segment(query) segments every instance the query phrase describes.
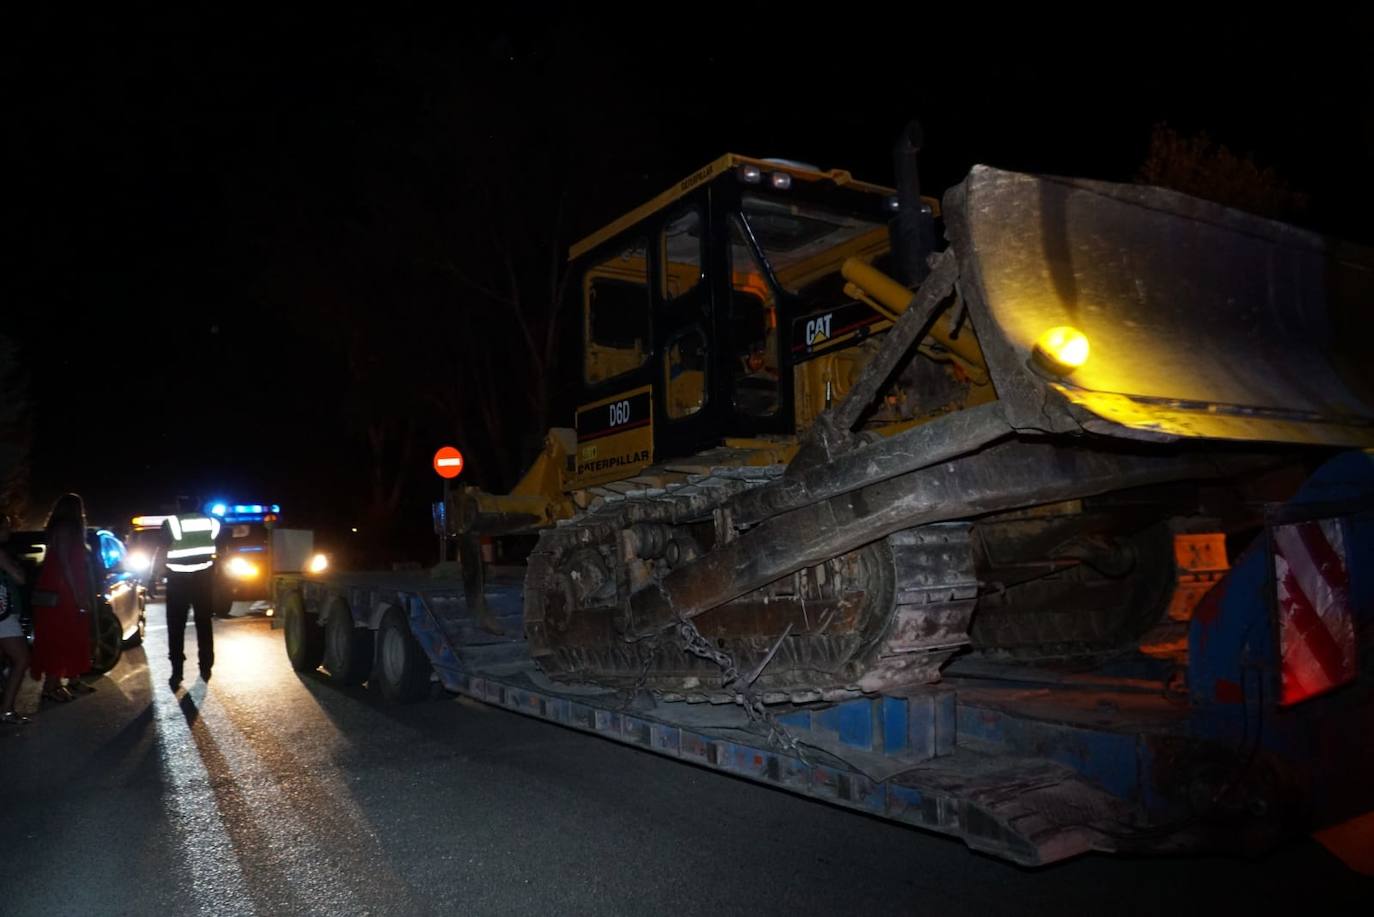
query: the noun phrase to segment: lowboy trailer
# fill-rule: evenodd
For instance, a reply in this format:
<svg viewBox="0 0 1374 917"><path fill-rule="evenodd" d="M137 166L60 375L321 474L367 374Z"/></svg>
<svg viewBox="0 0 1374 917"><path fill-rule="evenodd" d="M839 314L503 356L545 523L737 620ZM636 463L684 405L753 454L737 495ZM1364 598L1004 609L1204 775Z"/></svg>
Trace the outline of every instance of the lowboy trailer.
<svg viewBox="0 0 1374 917"><path fill-rule="evenodd" d="M480 622L461 581L417 573L279 574L273 585L291 663L302 672L322 666L341 684L374 683L389 700L411 701L430 696L436 683L448 692L797 794L960 838L970 847L1024 865L1043 865L1091 851L1258 850L1293 832L1310 831L1374 808L1374 453L1352 449L1324 463L1288 501L1264 507L1265 530L1232 559L1222 538L1176 535L1175 602L1191 611L1158 645L1105 655L1090 665L973 655L955 658L938 684L846 699L771 705L761 712L708 694L662 703L651 690L557 684L541 672L524 640L523 570L496 568L484 580L485 616ZM921 537L938 541L940 527L923 527Z"/></svg>

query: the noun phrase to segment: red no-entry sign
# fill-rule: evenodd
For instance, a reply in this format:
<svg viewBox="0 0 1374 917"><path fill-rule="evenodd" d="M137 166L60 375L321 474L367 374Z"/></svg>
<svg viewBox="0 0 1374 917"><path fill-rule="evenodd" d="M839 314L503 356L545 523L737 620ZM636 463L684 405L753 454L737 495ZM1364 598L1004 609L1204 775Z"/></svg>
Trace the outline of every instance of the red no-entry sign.
<svg viewBox="0 0 1374 917"><path fill-rule="evenodd" d="M456 478L461 474L464 464L461 452L456 448L449 446L444 446L435 453L433 461L434 470L441 477L447 479Z"/></svg>

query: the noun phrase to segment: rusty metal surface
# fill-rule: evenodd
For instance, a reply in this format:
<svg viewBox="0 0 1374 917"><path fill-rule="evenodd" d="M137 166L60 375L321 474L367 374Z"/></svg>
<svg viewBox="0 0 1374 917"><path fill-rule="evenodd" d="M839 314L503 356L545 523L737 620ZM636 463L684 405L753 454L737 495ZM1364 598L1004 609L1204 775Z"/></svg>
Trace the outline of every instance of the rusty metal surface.
<svg viewBox="0 0 1374 917"><path fill-rule="evenodd" d="M1374 328L1374 252L1167 190L1073 179L1045 178L978 166L945 199L945 216L960 263L960 286L1010 420L1019 428L1064 429L1063 404L1072 404L1074 416L1090 431L1135 438L1200 437L1334 445L1374 445L1374 382L1363 354ZM1065 379L1042 377L1031 366L1033 343L1042 332L1064 324L1084 331L1092 347L1087 362Z"/></svg>
<svg viewBox="0 0 1374 917"><path fill-rule="evenodd" d="M750 525L772 516L972 452L1012 433L999 404L994 402L950 414L840 455L826 464L790 474L780 481L741 494L730 504L735 525Z"/></svg>
<svg viewBox="0 0 1374 917"><path fill-rule="evenodd" d="M941 666L969 644L969 628L979 590L970 541L969 523L945 523L898 532L887 538L894 557L896 589L891 621L857 685L866 692L892 692L939 681Z"/></svg>

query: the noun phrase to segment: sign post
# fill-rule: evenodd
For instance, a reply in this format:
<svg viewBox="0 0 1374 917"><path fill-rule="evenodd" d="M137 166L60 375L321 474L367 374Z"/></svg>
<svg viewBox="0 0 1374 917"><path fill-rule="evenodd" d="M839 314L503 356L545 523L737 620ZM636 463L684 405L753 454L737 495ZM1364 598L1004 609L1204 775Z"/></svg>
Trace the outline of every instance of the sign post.
<svg viewBox="0 0 1374 917"><path fill-rule="evenodd" d="M443 563L447 558L447 522L450 503L451 481L460 475L464 466L463 456L457 448L450 446L444 446L436 451L432 462L434 470L443 480L444 531L439 532L439 562Z"/></svg>

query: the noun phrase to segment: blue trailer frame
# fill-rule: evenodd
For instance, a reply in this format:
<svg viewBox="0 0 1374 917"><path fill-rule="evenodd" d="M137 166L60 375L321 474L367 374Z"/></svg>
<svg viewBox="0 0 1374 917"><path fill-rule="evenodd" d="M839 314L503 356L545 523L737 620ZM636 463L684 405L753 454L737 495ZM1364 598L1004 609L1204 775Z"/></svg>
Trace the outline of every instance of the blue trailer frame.
<svg viewBox="0 0 1374 917"><path fill-rule="evenodd" d="M1374 456L1352 451L1324 465L1289 503L1270 508L1272 523L1335 518L1343 529L1361 663L1354 683L1285 709L1278 703L1280 672L1271 538L1259 537L1211 592L1190 624L1185 690L1169 662L1134 656L1108 660L1088 674L958 659L941 684L907 693L776 709L777 720L802 753L777 748L735 704L658 703L652 696L556 684L545 678L524 650L521 581L512 571L487 578L487 602L506 636L484 632L466 605L462 583L415 574L342 574L276 577L277 608L294 596L303 613L323 621L345 609L356 632L375 631L389 611L400 610L445 690L499 707L886 819L958 837L971 847L1027 866L1043 865L1090 851L1158 851L1266 846L1288 832L1331 824L1374 807L1374 583Z"/></svg>

